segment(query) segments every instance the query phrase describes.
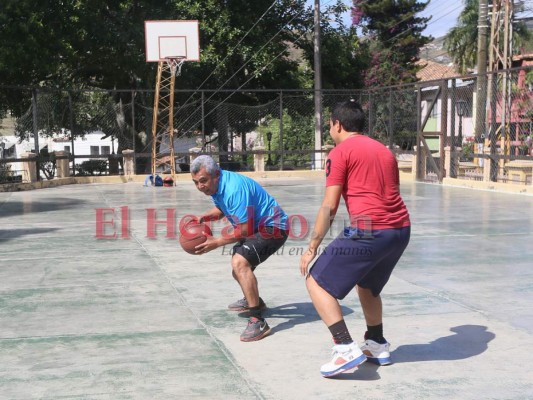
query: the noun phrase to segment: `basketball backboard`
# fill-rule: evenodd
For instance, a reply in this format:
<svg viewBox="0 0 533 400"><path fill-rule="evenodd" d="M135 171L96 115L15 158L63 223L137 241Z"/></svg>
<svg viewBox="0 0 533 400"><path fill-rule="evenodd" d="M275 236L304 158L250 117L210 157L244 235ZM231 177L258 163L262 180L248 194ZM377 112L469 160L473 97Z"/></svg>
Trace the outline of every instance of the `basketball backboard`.
<svg viewBox="0 0 533 400"><path fill-rule="evenodd" d="M146 57L146 62L158 62L170 57L177 58L184 58L185 61L200 61L199 40L199 26L198 21L192 20L155 20L153 21L145 21L145 35Z"/></svg>

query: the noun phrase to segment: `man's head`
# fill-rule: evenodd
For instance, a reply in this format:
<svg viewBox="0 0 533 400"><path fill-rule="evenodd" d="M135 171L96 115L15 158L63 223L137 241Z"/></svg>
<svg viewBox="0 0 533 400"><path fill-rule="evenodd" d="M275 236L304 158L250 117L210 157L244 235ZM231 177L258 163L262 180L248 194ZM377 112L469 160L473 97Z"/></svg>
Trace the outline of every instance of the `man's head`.
<svg viewBox="0 0 533 400"><path fill-rule="evenodd" d="M353 100L337 103L334 107L331 114L330 123L332 126L339 123L346 132L355 132L362 133L365 125L365 116L364 112L359 104Z"/></svg>
<svg viewBox="0 0 533 400"><path fill-rule="evenodd" d="M207 195L213 195L218 191L218 187L220 175L220 167L212 157L205 155L203 155L198 157L191 163L190 170L193 182L194 182L198 190Z"/></svg>

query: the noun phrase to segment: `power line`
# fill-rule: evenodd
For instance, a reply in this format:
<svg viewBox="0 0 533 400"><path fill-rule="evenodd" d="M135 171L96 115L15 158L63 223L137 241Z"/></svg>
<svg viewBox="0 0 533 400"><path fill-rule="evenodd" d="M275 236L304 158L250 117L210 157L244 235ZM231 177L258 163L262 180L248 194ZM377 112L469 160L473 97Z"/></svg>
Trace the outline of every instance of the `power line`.
<svg viewBox="0 0 533 400"><path fill-rule="evenodd" d="M300 11L302 12L297 13L280 29L257 51L244 63L233 74L212 93L206 101L208 101L216 95L229 82L241 71L251 62L255 59L254 57L258 54L280 34L298 17L308 10L307 8ZM285 49L276 56L268 62L267 66L271 64L285 53ZM308 31L304 31L294 42L295 43L299 41ZM185 102L178 110L177 112L181 111L185 107L191 103ZM252 75L252 77L245 82L245 84L258 75L257 71ZM192 114L181 124L180 128L191 118L193 114ZM325 4L331 3L336 0L328 0ZM260 73L266 68L264 67L258 70ZM197 88L194 93L188 98L190 99L198 90ZM259 21L258 21L253 25L256 26ZM244 84L239 87L240 90L244 85ZM261 18L263 18L266 13L265 13ZM366 0L365 3L369 1L370 0ZM226 98L222 103L228 99Z"/></svg>
<svg viewBox="0 0 533 400"><path fill-rule="evenodd" d="M254 59L255 55L261 51L285 29L293 20L307 9L306 9L299 13L298 13L277 32L229 78L215 90L207 100L208 101L214 96L221 91L223 87ZM285 53L285 48L276 56L270 59L269 62L262 67L258 69L242 84L216 106L205 115L204 118L212 113L230 98L238 91L275 61ZM274 2L252 27L231 51L231 54L250 32L270 10L276 2ZM389 26L389 29L415 16L415 12L399 21L394 23ZM435 22L461 7L459 6L453 8L445 14L433 21ZM189 117L178 126L178 130L184 126L186 122L190 120L194 114L192 112ZM194 92L189 98L178 110L179 112L186 106L191 104L187 102L194 96ZM412 30L410 27L409 29L398 34L387 40L389 41ZM292 43L296 43L309 32L305 31ZM204 80L204 81L200 87L212 76L216 69ZM328 0L323 6L333 2L335 0ZM366 0L360 4L364 4L370 0ZM199 89L198 87L195 91L196 93Z"/></svg>

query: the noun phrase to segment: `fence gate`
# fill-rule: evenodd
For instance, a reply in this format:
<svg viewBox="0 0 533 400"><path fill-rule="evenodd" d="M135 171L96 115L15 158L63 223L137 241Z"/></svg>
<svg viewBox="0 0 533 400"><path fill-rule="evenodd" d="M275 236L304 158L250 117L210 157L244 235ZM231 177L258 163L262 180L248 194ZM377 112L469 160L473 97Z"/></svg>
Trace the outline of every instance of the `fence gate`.
<svg viewBox="0 0 533 400"><path fill-rule="evenodd" d="M447 86L437 86L433 85L431 88L435 95L428 98L426 96L428 106L422 120L422 86L418 86L417 95L417 129L416 152L417 158L416 179L420 181L433 182L442 182L444 174L444 142L446 138L447 126L447 100L441 101L441 109L440 118L441 122L440 131L425 131L426 124L432 114L433 110L437 110L439 96L443 99L447 99ZM433 140L438 144L438 149L431 145Z"/></svg>

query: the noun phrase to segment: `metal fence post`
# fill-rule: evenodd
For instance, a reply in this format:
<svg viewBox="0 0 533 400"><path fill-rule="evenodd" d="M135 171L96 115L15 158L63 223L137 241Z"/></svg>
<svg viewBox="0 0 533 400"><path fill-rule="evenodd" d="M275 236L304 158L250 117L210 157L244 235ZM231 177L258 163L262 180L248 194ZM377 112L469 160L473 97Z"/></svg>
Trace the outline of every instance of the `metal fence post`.
<svg viewBox="0 0 533 400"><path fill-rule="evenodd" d="M131 96L131 115L132 137L132 142L133 156L132 154L133 162L133 174L136 174L136 134L135 113L135 103L136 91L132 89ZM125 160L124 163L123 168L125 165Z"/></svg>
<svg viewBox="0 0 533 400"><path fill-rule="evenodd" d="M202 139L202 143L205 147L206 143L205 132L205 93L202 89L201 94L201 121Z"/></svg>
<svg viewBox="0 0 533 400"><path fill-rule="evenodd" d="M369 92L369 96L368 115L369 113L368 120L368 133L369 137L373 137L373 116L374 108L372 92Z"/></svg>
<svg viewBox="0 0 533 400"><path fill-rule="evenodd" d="M38 116L37 95L38 97L37 89L32 89L32 119L33 125L34 143L36 158L35 164L36 172L36 181L40 180L40 158L39 137L38 120Z"/></svg>
<svg viewBox="0 0 533 400"><path fill-rule="evenodd" d="M389 134L389 147L392 151L393 149L393 143L394 145L393 136L393 116L394 112L393 111L392 92L392 88L390 88L389 91L389 122L388 126Z"/></svg>
<svg viewBox="0 0 533 400"><path fill-rule="evenodd" d="M70 124L71 142L72 149L71 153L72 157L72 172L73 176L76 176L75 163L74 134L74 113L71 92L69 92L71 91L67 92L68 96L69 108L69 120Z"/></svg>
<svg viewBox="0 0 533 400"><path fill-rule="evenodd" d="M450 171L447 171L447 175L453 178L457 178L457 173L458 173L455 160L457 156L455 150L455 127L456 105L456 79L454 78L451 83L451 102L450 109L451 107L450 122L450 141L449 145L450 149Z"/></svg>
<svg viewBox="0 0 533 400"><path fill-rule="evenodd" d="M415 157L416 161L415 176L415 180L422 180L422 158L421 143L420 136L422 135L421 116L422 116L421 103L422 96L421 95L421 89L420 85L417 85L417 125L416 148L416 152Z"/></svg>
<svg viewBox="0 0 533 400"><path fill-rule="evenodd" d="M497 182L498 175L499 161L496 157L497 153L497 131L496 127L497 101L497 93L498 83L497 74L493 73L491 81L492 85L491 92L491 114L490 137L490 181Z"/></svg>
<svg viewBox="0 0 533 400"><path fill-rule="evenodd" d="M280 91L279 96L280 99L279 104L280 102L279 109L279 149L281 149L280 156L280 170L283 170L284 156L283 135L283 91Z"/></svg>
<svg viewBox="0 0 533 400"><path fill-rule="evenodd" d="M441 84L442 89L441 106L441 125L439 147L440 160L439 164L440 174L441 179L449 173L449 171L445 171L445 154L444 150L445 146L445 141L447 137L448 125L448 80L443 80Z"/></svg>

